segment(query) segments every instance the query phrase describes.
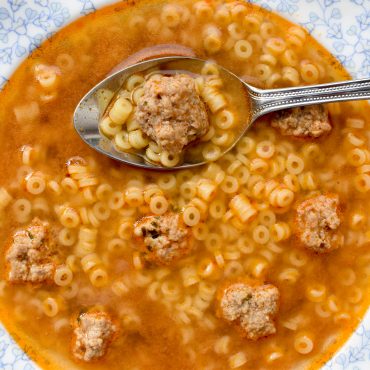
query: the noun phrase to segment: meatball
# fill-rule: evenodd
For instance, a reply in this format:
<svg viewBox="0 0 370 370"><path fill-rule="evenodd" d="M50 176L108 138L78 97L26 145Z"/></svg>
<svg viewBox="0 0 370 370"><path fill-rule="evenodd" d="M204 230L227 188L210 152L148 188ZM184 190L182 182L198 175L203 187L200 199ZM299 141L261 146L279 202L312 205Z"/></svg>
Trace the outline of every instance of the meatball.
<svg viewBox="0 0 370 370"><path fill-rule="evenodd" d="M235 282L227 285L220 290L218 296L218 316L235 325L241 330L243 336L249 339L254 340L276 333L274 318L278 311L279 297L279 290L274 286L269 284L261 285L249 282Z"/></svg>
<svg viewBox="0 0 370 370"><path fill-rule="evenodd" d="M36 218L32 222L26 229L19 230L14 233L12 243L8 249L5 256L8 268L7 273L7 277L8 281L18 283L24 282L37 283L48 282L52 281L55 269L55 265L52 258L54 244L49 231L49 223L43 222Z"/></svg>
<svg viewBox="0 0 370 370"><path fill-rule="evenodd" d="M175 213L169 212L161 216L148 216L143 218L136 222L134 229L134 233L139 239L139 244L141 249L144 254L147 261L160 265L168 265L184 256L189 254L192 249L192 244L189 235L189 230L182 222L179 215Z"/></svg>
<svg viewBox="0 0 370 370"><path fill-rule="evenodd" d="M179 74L172 76L155 75L144 83L144 94L140 99L135 114L135 118L140 125L143 132L151 138L164 150L172 154L179 154L185 145L204 135L207 131L209 127L208 117L206 108L197 91L195 81L192 77L184 74Z"/></svg>
<svg viewBox="0 0 370 370"><path fill-rule="evenodd" d="M298 237L303 245L309 249L319 253L326 253L338 248L342 243L342 237L338 230L340 225L339 208L339 200L337 195L321 195L303 202L298 206L296 220Z"/></svg>
<svg viewBox="0 0 370 370"><path fill-rule="evenodd" d="M299 107L283 110L276 113L271 122L272 127L278 128L282 135L287 135L305 138L317 138L326 133L330 132L332 128L329 119L327 109L322 105L310 105L312 106Z"/></svg>
<svg viewBox="0 0 370 370"><path fill-rule="evenodd" d="M74 336L72 344L72 352L76 359L82 360L88 362L98 359L105 355L107 348L117 334L118 329L108 314L104 312L88 312L80 315L74 324Z"/></svg>

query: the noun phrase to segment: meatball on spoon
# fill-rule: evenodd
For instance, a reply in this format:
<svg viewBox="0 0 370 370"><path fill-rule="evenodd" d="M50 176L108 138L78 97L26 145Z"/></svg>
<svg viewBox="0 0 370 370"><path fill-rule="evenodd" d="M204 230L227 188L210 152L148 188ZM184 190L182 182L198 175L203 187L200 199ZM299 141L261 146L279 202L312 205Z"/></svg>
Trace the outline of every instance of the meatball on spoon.
<svg viewBox="0 0 370 370"><path fill-rule="evenodd" d="M222 101L217 100L211 89L206 97L200 93L197 97L198 86L183 75L188 71L201 70L208 62L194 57L172 56L147 60L128 66L124 64L121 69L117 70L98 84L85 95L76 108L74 115L74 124L75 128L84 141L94 149L114 159L130 165L146 169L169 170L199 166L216 159L230 150L260 116L271 112L293 108L292 113L286 111L279 113L273 121L273 126L279 128L283 134L304 137L316 137L330 130L330 125L325 120L323 111L316 109L315 104L344 101L370 99L370 78L366 79L290 88L270 89L261 89L251 85L221 66L215 65L222 75L227 77L224 89L229 93L237 91L240 104L231 108L240 113L240 129L232 129L232 140L224 141L218 148L218 153L213 154L211 148L208 156L194 156L190 159L184 156L181 161L174 162L172 158L179 156L179 152L190 146L195 153L198 145L204 145L205 137L210 136L211 125L206 122L204 112L218 114L223 107ZM112 117L113 121L105 122L109 136L112 130L112 140L103 137L99 125L104 114L122 87L123 82L133 75L147 71L158 74L158 69L170 64L182 65L180 77L171 81L171 76L153 81L142 89L141 99L134 109L130 101L130 96L124 96L120 98L129 108L125 106ZM114 144L115 120L129 120L133 115L138 122L130 123L137 126L134 148L141 148L137 152L128 145L129 150L120 152ZM163 148L168 166L147 159L160 154ZM112 92L102 109L100 95L103 90ZM117 137L121 148L125 144L125 132L121 131L121 135ZM147 156L143 155L148 144L147 152L152 154ZM189 76L196 80L196 76L189 71ZM156 89L160 89L160 93L156 94ZM221 118L228 121L228 116ZM210 123L215 118L209 117ZM152 149L150 144L159 150Z"/></svg>

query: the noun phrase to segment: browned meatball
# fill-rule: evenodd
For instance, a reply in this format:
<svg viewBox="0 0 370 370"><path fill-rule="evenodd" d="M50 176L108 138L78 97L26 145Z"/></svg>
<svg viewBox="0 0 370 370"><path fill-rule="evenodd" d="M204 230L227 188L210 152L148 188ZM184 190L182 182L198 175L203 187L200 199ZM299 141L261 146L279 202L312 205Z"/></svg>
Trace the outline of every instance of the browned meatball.
<svg viewBox="0 0 370 370"><path fill-rule="evenodd" d="M234 283L230 283L220 289L218 296L218 308L217 312L218 316L235 325L241 330L243 336L251 340L255 340L275 333L276 331L274 320L278 310L279 298L279 290L274 286L269 284L261 285L251 282L238 282Z"/></svg>
<svg viewBox="0 0 370 370"><path fill-rule="evenodd" d="M326 133L330 132L332 128L329 119L327 109L322 105L310 105L312 106L298 107L280 111L275 114L271 122L272 127L278 128L282 135L286 135L307 138L317 138Z"/></svg>
<svg viewBox="0 0 370 370"><path fill-rule="evenodd" d="M36 218L32 222L26 229L19 230L14 233L12 243L6 253L6 260L8 268L7 275L7 281L19 283L24 282L37 283L48 282L52 281L55 268L55 264L52 258L54 244L49 231L49 223L43 222Z"/></svg>
<svg viewBox="0 0 370 370"><path fill-rule="evenodd" d="M192 249L192 243L189 231L180 218L179 214L169 212L160 216L148 216L143 218L136 222L134 229L134 233L139 239L139 245L140 249L144 254L146 259L150 262L160 265L168 265L189 254Z"/></svg>
<svg viewBox="0 0 370 370"><path fill-rule="evenodd" d="M297 215L296 219L298 236L302 244L309 249L319 253L326 253L338 248L342 243L342 237L338 230L340 225L339 208L339 200L337 195L321 195L305 201L300 204L297 209Z"/></svg>
<svg viewBox="0 0 370 370"><path fill-rule="evenodd" d="M135 117L144 133L154 140L161 148L172 154L176 154L180 153L184 146L205 134L209 127L209 123L206 108L197 91L195 82L193 78L184 74L179 74L172 76L166 76L158 75L154 76L144 83L144 94L140 99L135 113Z"/></svg>
<svg viewBox="0 0 370 370"><path fill-rule="evenodd" d="M108 314L104 312L88 312L80 315L74 323L74 337L72 343L72 353L76 359L88 362L98 359L105 355L107 348L117 334L118 329L116 325Z"/></svg>

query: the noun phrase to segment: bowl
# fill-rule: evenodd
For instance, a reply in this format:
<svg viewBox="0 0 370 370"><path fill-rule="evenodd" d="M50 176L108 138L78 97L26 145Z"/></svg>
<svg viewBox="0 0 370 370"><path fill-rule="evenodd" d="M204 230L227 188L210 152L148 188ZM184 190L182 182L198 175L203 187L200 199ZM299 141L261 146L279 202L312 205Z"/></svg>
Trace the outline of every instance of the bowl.
<svg viewBox="0 0 370 370"><path fill-rule="evenodd" d="M370 75L369 42L365 35L370 31L368 21L369 16L365 0L249 0L251 2L278 13L292 21L301 25L313 34L315 38L337 57L354 78L368 77ZM76 18L81 17L115 1L109 0L71 0L67 1L55 0L0 0L0 88L5 84L14 70L23 59L46 38ZM344 345L322 369L326 370L352 370L370 369L370 309L355 331ZM38 368L0 324L0 369L20 369L29 370Z"/></svg>

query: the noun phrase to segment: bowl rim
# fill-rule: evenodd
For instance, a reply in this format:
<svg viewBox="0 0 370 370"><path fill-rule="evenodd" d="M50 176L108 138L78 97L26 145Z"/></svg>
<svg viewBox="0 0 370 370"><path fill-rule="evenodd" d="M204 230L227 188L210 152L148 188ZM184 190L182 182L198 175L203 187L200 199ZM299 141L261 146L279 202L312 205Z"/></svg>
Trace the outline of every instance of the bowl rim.
<svg viewBox="0 0 370 370"><path fill-rule="evenodd" d="M366 26L366 9L363 0L247 0L250 2L276 12L281 16L308 29L317 40L328 50L341 61L351 75L356 78L366 77L370 76L370 57L366 57L366 50L361 49L362 42L366 42L366 38L362 36L370 26ZM0 88L4 86L11 75L23 60L29 55L31 50L38 45L45 39L68 24L85 15L103 7L118 2L118 0L71 0L67 2L60 0L33 0L32 4L24 0L0 0L0 63ZM370 367L370 306L356 329L345 342L322 368L322 370L344 370L353 369L360 370ZM13 363L19 361L24 366L36 366L19 347L0 322L0 341L5 343L7 350L0 352L0 364L9 365L1 359L7 356L8 351L18 354ZM22 14L21 22L17 31L6 25L9 18L17 14ZM17 44L9 53L8 39L14 37ZM38 33L33 37L25 37L24 30ZM38 23L34 19L44 11L44 19L40 19ZM8 28L11 31L8 38L1 32Z"/></svg>

